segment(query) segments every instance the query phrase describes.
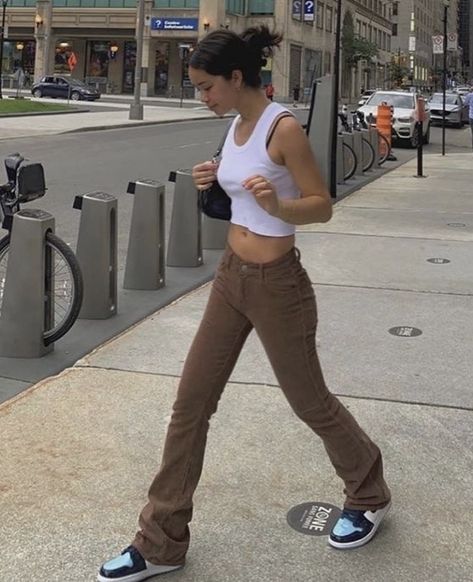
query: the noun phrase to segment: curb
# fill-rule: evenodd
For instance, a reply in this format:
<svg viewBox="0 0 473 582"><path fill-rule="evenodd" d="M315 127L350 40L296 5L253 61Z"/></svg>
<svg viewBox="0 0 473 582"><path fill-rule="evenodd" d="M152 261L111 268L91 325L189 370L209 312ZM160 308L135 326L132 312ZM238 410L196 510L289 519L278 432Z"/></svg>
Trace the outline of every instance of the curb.
<svg viewBox="0 0 473 582"><path fill-rule="evenodd" d="M87 109L74 109L70 110L46 111L44 112L38 111L19 113L21 114L13 113L0 113L0 118L13 118L35 116L58 115L71 114L91 112L91 110Z"/></svg>
<svg viewBox="0 0 473 582"><path fill-rule="evenodd" d="M65 134L94 131L101 131L114 129L118 129L138 127L155 125L196 121L217 120L229 117L233 117L233 115L227 115L223 117L195 117L183 119L170 119L150 121L141 121L129 123L123 123L111 125L95 126L88 126L62 131L57 133L63 135Z"/></svg>

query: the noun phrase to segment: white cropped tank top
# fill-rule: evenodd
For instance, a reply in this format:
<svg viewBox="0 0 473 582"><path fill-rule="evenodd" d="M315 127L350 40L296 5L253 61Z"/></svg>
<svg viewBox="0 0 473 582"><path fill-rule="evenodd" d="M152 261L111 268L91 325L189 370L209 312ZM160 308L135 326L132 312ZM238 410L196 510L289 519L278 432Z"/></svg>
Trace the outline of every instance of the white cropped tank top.
<svg viewBox="0 0 473 582"><path fill-rule="evenodd" d="M287 109L277 103L273 102L266 107L248 140L241 146L236 145L234 137L236 127L240 119L239 114L234 120L228 132L221 154L221 159L217 173L217 180L232 200L232 212L231 223L243 226L254 233L262 235L280 237L295 234L295 226L270 215L256 201L254 195L242 186L243 181L253 175L260 175L268 179L275 187L278 197L282 199L295 199L301 196L292 177L286 167L275 163L269 157L266 146L267 137L275 118Z"/></svg>

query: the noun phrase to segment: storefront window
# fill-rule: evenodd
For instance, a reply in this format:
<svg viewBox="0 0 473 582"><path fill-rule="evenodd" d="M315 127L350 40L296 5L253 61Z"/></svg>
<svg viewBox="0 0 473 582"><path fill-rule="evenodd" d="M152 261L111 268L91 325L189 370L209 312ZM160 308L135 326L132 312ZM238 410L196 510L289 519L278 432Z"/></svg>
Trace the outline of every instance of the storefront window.
<svg viewBox="0 0 473 582"><path fill-rule="evenodd" d="M169 43L165 42L159 42L156 47L155 84L155 95L167 95L168 91L169 49Z"/></svg>
<svg viewBox="0 0 473 582"><path fill-rule="evenodd" d="M109 49L109 43L102 41L89 41L89 48L87 66L87 77L95 77L108 78Z"/></svg>
<svg viewBox="0 0 473 582"><path fill-rule="evenodd" d="M274 0L249 0L249 15L270 14L274 14Z"/></svg>
<svg viewBox="0 0 473 582"><path fill-rule="evenodd" d="M195 9L199 8L199 0L154 0L154 6L157 8L195 8Z"/></svg>
<svg viewBox="0 0 473 582"><path fill-rule="evenodd" d="M3 58L3 66L2 70L5 75L13 74L21 67L27 75L33 75L34 71L35 51L35 42L19 40L9 41L4 41Z"/></svg>
<svg viewBox="0 0 473 582"><path fill-rule="evenodd" d="M77 60L73 52L73 48L70 42L63 41L56 44L55 50L54 73L59 74L70 74L74 68L77 63Z"/></svg>

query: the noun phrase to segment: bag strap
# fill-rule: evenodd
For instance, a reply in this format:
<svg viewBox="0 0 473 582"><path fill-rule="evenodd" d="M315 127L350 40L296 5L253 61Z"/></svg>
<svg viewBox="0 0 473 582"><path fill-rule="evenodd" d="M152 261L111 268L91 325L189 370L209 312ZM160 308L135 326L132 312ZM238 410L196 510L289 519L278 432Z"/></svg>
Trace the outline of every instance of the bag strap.
<svg viewBox="0 0 473 582"><path fill-rule="evenodd" d="M233 119L227 126L222 137L220 142L214 155L217 159L220 155L226 140L226 138L233 123Z"/></svg>
<svg viewBox="0 0 473 582"><path fill-rule="evenodd" d="M294 115L288 112L281 112L275 119L270 129L270 131L267 137L266 142L266 148L268 147L276 129L278 124L283 118L290 117L294 117Z"/></svg>

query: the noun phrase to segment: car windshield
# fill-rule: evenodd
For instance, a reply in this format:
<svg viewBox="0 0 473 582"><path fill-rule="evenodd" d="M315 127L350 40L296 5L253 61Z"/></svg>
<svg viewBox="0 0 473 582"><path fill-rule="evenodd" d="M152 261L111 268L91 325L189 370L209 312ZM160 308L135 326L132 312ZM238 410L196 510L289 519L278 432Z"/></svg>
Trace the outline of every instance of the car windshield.
<svg viewBox="0 0 473 582"><path fill-rule="evenodd" d="M414 109L414 99L413 95L409 94L404 95L396 94L380 93L376 93L368 100L367 105L379 105L384 102L397 108Z"/></svg>
<svg viewBox="0 0 473 582"><path fill-rule="evenodd" d="M69 79L69 83L73 86L83 87L84 88L88 88L88 86L83 82L77 79Z"/></svg>
<svg viewBox="0 0 473 582"><path fill-rule="evenodd" d="M438 93L440 94L435 94L431 97L430 102L433 103L437 103L442 104L443 102L443 94ZM448 95L447 93L446 98L446 103L449 104L456 104L457 102L458 97L455 95Z"/></svg>

